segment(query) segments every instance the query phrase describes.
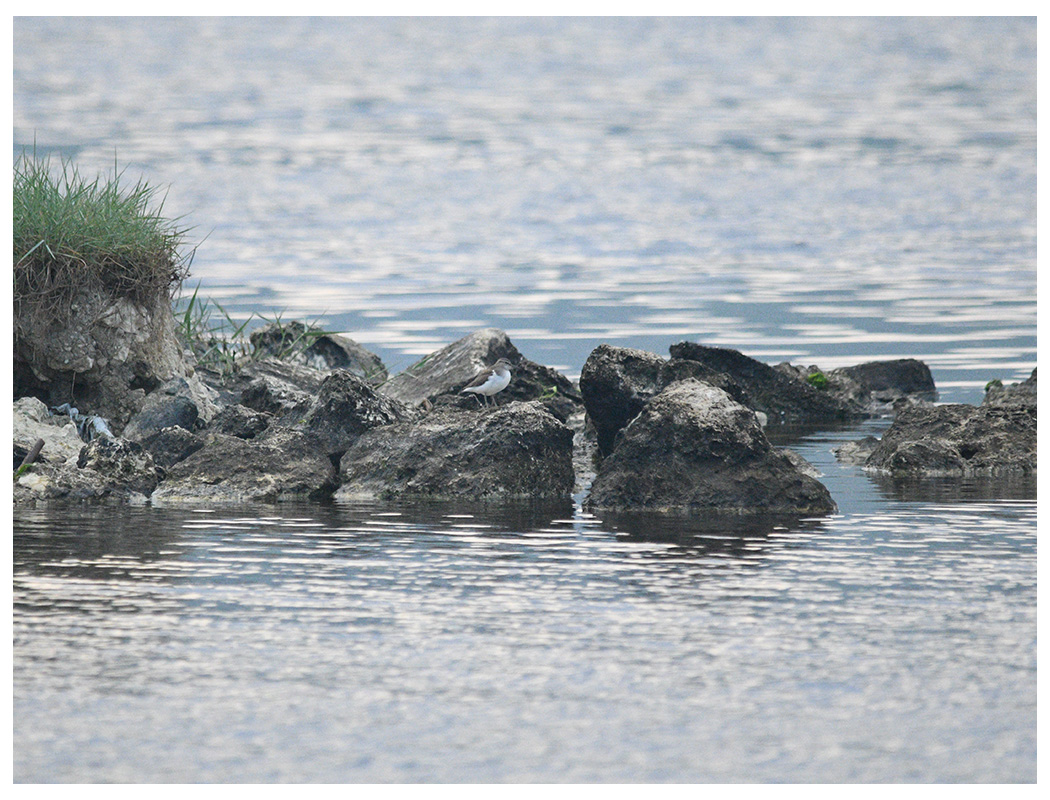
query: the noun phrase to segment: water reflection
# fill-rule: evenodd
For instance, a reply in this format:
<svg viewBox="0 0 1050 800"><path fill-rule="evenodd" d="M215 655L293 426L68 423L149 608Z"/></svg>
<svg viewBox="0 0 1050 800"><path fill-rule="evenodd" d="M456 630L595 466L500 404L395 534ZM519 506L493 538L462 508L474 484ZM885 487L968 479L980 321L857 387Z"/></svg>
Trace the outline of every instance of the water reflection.
<svg viewBox="0 0 1050 800"><path fill-rule="evenodd" d="M919 478L869 474L869 479L885 498L905 502L961 502L985 500L1035 500L1037 495L1037 476L1029 474L973 477L929 477Z"/></svg>

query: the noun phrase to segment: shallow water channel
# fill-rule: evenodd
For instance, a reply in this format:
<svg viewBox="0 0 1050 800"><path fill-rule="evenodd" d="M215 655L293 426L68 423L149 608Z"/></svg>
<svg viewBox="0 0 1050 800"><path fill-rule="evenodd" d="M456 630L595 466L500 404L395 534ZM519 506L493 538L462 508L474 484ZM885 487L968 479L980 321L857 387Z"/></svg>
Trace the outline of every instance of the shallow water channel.
<svg viewBox="0 0 1050 800"><path fill-rule="evenodd" d="M14 20L14 146L74 159L83 173L122 167L168 189L165 211L195 228L192 283L238 320L275 312L345 333L381 356L392 372L480 327L501 327L525 356L575 377L600 342L661 352L682 339L738 349L759 360L831 367L912 356L930 365L943 402L979 403L988 380L1023 381L1036 364L1035 21L1023 19L314 19L41 17ZM588 517L577 498L561 507L335 506L20 509L14 513L13 775L16 781L1035 781L1036 765L1036 505L1034 484L883 483L835 460L832 447L883 430L888 419L841 430L800 432L782 439L818 466L840 513L808 521Z"/></svg>

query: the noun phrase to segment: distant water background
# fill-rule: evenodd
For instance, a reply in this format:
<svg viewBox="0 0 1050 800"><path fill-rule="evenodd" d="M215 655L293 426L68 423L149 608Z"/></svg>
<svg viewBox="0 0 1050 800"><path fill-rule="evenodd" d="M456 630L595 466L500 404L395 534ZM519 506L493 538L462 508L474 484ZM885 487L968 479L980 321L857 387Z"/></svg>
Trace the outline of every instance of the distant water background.
<svg viewBox="0 0 1050 800"><path fill-rule="evenodd" d="M762 361L838 367L875 359L918 357L931 367L942 401L979 403L987 380L1020 381L1036 366L1036 25L1034 19L443 19L15 18L13 156L29 149L70 159L87 175L119 169L167 189L165 210L194 229L193 287L241 320L253 313L303 319L346 334L380 355L392 372L480 327L502 327L525 356L576 377L591 350L603 342L661 352L682 339L738 349ZM881 421L790 442L821 469L841 514L788 531L764 529L702 537L669 522L640 531L567 509L352 508L21 510L15 513L14 772L16 781L472 781L1031 781L1035 779L1035 488L883 484L835 461L830 447L885 428Z"/></svg>

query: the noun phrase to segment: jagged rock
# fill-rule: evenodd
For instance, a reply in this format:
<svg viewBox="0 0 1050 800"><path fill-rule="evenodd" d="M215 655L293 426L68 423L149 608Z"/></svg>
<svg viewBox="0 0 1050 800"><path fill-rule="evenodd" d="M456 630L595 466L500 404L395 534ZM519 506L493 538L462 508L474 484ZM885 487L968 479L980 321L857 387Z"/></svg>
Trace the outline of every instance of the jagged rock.
<svg viewBox="0 0 1050 800"><path fill-rule="evenodd" d="M19 465L38 439L44 439L44 445L39 457L42 462L58 464L77 459L84 444L78 433L76 425L65 416L55 417L51 415L43 402L33 397L24 397L13 403L13 437L15 468Z"/></svg>
<svg viewBox="0 0 1050 800"><path fill-rule="evenodd" d="M147 437L167 427L177 426L192 432L200 415L198 407L190 395L186 381L180 378L168 382L147 396L142 408L129 420L123 431L122 436L131 441L141 441Z"/></svg>
<svg viewBox="0 0 1050 800"><path fill-rule="evenodd" d="M267 353L277 358L324 372L336 369L347 370L374 386L384 383L388 376L386 368L380 358L353 340L341 335L326 333L315 327L308 327L297 320L286 323L271 323L251 333L249 339L255 350Z"/></svg>
<svg viewBox="0 0 1050 800"><path fill-rule="evenodd" d="M157 471L151 455L137 443L122 439L99 437L87 444L82 450L77 462L77 467L82 470L90 469L102 476L102 483L111 489L148 495L156 488L158 481Z"/></svg>
<svg viewBox="0 0 1050 800"><path fill-rule="evenodd" d="M670 347L671 357L697 361L718 372L726 373L738 382L747 393L750 407L767 415L770 423L812 423L849 420L858 417L858 411L833 394L816 388L797 376L775 368L744 355L737 350L709 347L691 342L681 342Z"/></svg>
<svg viewBox="0 0 1050 800"><path fill-rule="evenodd" d="M144 503L158 483L158 473L151 456L139 444L120 439L101 437L83 446L77 462L58 465L36 464L15 480L15 503L29 503L37 501L88 502Z"/></svg>
<svg viewBox="0 0 1050 800"><path fill-rule="evenodd" d="M268 502L320 499L328 497L336 484L335 466L312 437L298 432L285 430L273 432L267 441L246 440L220 433L206 433L203 447L170 468L166 478L150 496L154 505L208 502L235 503Z"/></svg>
<svg viewBox="0 0 1050 800"><path fill-rule="evenodd" d="M748 401L746 393L733 379L723 373L719 373L696 361L681 359L668 360L656 354L641 350L601 344L590 354L581 371L580 389L589 419L596 433L600 451L604 456L612 451L617 433L635 417L649 400L673 382L690 378L699 379L724 390L739 402L746 405Z"/></svg>
<svg viewBox="0 0 1050 800"><path fill-rule="evenodd" d="M172 426L164 428L149 435L140 442L141 446L152 456L155 465L165 470L174 464L183 460L204 446L204 439L180 426Z"/></svg>
<svg viewBox="0 0 1050 800"><path fill-rule="evenodd" d="M209 431L228 434L243 439L252 439L268 429L275 418L272 414L251 409L238 403L227 406L215 416L208 428Z"/></svg>
<svg viewBox="0 0 1050 800"><path fill-rule="evenodd" d="M379 394L364 380L346 370L335 370L323 382L317 395L299 422L295 423L295 429L311 435L320 443L326 454L340 456L364 432L376 427L413 420L419 413L397 400Z"/></svg>
<svg viewBox="0 0 1050 800"><path fill-rule="evenodd" d="M536 403L513 402L505 406L476 413L437 409L419 421L375 428L362 434L343 456L340 463L342 484L334 496L338 501L408 497L451 498L477 500L508 498L567 499L573 490L573 432Z"/></svg>
<svg viewBox="0 0 1050 800"><path fill-rule="evenodd" d="M1035 473L1037 465L1037 427L1034 407L988 405L979 407L961 404L908 406L900 409L895 420L864 464L865 470L892 475L936 476L980 476Z"/></svg>
<svg viewBox="0 0 1050 800"><path fill-rule="evenodd" d="M1007 386L1003 385L997 381L987 388L985 396L982 402L982 406L1014 407L1030 409L1034 415L1037 409L1037 370L1034 368L1029 378L1024 381Z"/></svg>
<svg viewBox="0 0 1050 800"><path fill-rule="evenodd" d="M245 385L239 396L239 403L256 411L268 413L278 418L296 420L302 417L310 406L326 375L309 368L266 359L244 368L238 377L238 384Z"/></svg>
<svg viewBox="0 0 1050 800"><path fill-rule="evenodd" d="M460 395L461 390L480 370L493 364L502 357L514 364L510 386L496 396L498 402L542 400L554 414L564 421L582 401L579 393L569 380L555 370L525 359L502 330L490 328L477 331L422 359L382 385L378 391L411 406L432 405L475 409L481 406L474 395Z"/></svg>
<svg viewBox="0 0 1050 800"><path fill-rule="evenodd" d="M602 461L584 506L590 510L636 510L695 511L711 509L741 513L816 515L832 513L837 509L824 485L797 468L791 459L772 447L752 410L732 400L725 391L695 379L674 382L646 404L641 413L622 430L612 453Z"/></svg>

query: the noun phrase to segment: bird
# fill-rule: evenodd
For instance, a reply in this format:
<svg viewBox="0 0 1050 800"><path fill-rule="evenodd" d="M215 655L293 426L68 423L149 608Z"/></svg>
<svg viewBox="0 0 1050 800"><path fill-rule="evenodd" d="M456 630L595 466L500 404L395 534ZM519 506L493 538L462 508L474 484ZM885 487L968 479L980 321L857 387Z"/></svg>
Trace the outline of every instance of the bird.
<svg viewBox="0 0 1050 800"><path fill-rule="evenodd" d="M500 358L492 366L481 371L462 389L460 393L472 393L485 397L483 401L487 406L487 400L506 388L509 384L511 379L511 363L505 358Z"/></svg>

